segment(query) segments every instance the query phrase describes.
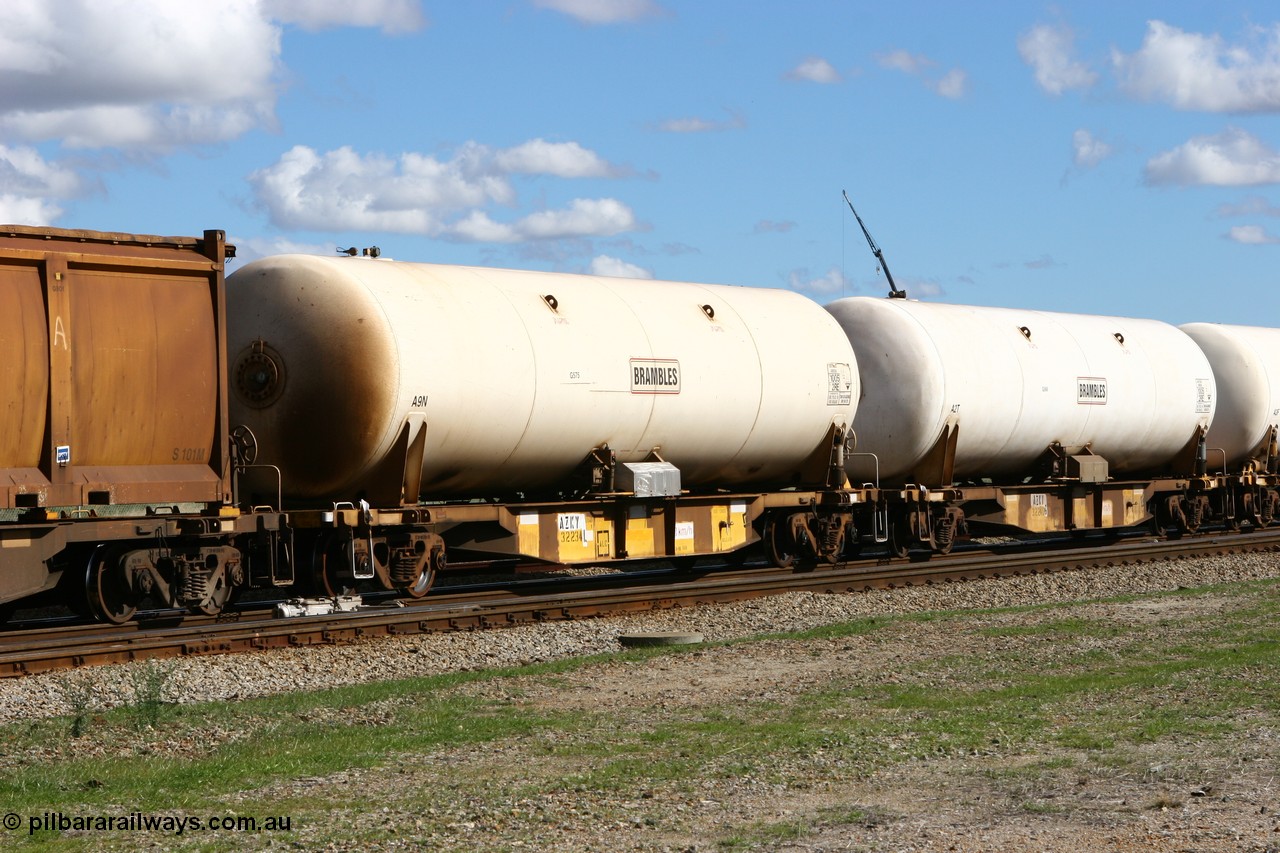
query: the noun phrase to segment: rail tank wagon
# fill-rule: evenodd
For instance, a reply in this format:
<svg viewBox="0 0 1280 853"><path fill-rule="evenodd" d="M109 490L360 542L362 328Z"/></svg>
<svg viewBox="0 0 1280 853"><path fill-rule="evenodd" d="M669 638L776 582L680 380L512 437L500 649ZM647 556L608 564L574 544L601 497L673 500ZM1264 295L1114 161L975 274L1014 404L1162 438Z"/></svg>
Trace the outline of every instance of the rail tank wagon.
<svg viewBox="0 0 1280 853"><path fill-rule="evenodd" d="M1194 459L1199 441L1214 416L1214 375L1203 353L1185 333L1165 323L1147 320L853 297L826 306L844 329L854 349L864 390L854 423L860 450L875 454L883 482L941 486L978 476L1016 482L1061 459L1088 465L1081 479L1100 481L1113 474L1167 472ZM876 471L869 457L857 456L848 459L848 469L854 481L870 481Z"/></svg>
<svg viewBox="0 0 1280 853"><path fill-rule="evenodd" d="M227 278L233 423L248 425L260 443L259 461L279 466L286 498L414 502L420 497L531 494L563 488L593 452L608 451L621 463L660 459L679 468L682 485L800 484L804 465L831 432L851 422L859 388L852 349L840 328L820 307L796 294L777 290L397 262L384 259L287 255L254 261Z"/></svg>
<svg viewBox="0 0 1280 853"><path fill-rule="evenodd" d="M1201 323L1191 323L1180 327L1204 352L1214 372L1218 392L1217 412L1207 437L1211 465L1225 464L1228 469L1234 469L1249 460L1264 464L1276 454L1276 434L1280 427L1280 329Z"/></svg>
<svg viewBox="0 0 1280 853"><path fill-rule="evenodd" d="M1218 394L1217 412L1206 439L1209 471L1222 474L1221 485L1210 504L1210 513L1221 517L1230 528L1246 521L1256 528L1269 526L1280 518L1280 350L1280 329L1200 323L1193 323L1180 327L1201 347L1214 371Z"/></svg>

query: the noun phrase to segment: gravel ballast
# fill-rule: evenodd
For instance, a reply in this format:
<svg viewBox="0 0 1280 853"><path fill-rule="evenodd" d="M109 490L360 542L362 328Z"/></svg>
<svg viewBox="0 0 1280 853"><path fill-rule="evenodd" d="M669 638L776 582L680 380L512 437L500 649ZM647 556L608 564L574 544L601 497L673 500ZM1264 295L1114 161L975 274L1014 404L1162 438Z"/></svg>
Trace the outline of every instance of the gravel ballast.
<svg viewBox="0 0 1280 853"><path fill-rule="evenodd" d="M1280 557L1271 553L1177 561L836 595L795 593L731 604L668 610L603 619L551 623L480 632L464 632L385 639L350 645L302 647L239 655L199 656L165 662L171 701L182 703L229 700L372 681L516 665L620 650L619 635L639 633L698 633L711 643L763 634L799 631L847 620L884 614L994 608L1113 597L1119 595L1204 586L1280 575ZM130 702L131 671L145 662L0 680L0 722L69 714L68 685L78 692L90 689L96 707L107 708Z"/></svg>

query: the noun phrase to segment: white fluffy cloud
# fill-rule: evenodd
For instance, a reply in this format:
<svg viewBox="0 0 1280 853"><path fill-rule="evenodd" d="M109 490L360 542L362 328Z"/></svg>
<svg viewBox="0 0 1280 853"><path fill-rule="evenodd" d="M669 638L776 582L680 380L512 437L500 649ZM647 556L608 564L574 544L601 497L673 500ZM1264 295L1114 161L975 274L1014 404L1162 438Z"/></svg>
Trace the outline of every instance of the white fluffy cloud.
<svg viewBox="0 0 1280 853"><path fill-rule="evenodd" d="M424 25L419 0L220 0L216 3L148 0L6 0L0 38L0 136L28 142L56 140L66 148L112 148L163 152L178 147L224 143L258 127L273 127L281 75L281 23L293 23L310 30L334 26L380 27L387 32L411 31Z"/></svg>
<svg viewBox="0 0 1280 853"><path fill-rule="evenodd" d="M926 55L912 54L904 50L895 50L876 57L878 64L887 69L899 71L910 76L919 78L930 89L941 96L953 99L963 97L968 87L968 77L966 72L960 69L952 69L939 76L935 76L932 71L938 64Z"/></svg>
<svg viewBox="0 0 1280 853"><path fill-rule="evenodd" d="M248 177L257 199L279 227L324 231L354 230L420 234L468 241L501 243L613 235L636 228L635 216L626 205L614 199L574 199L565 208L536 211L513 222L495 221L484 208L494 205L511 206L517 199L509 175L546 175L554 177L598 177L626 172L575 143L549 143L539 139L497 152L477 143L467 143L448 161L412 152L393 158L377 153L362 155L347 146L321 154L306 146L294 146L273 165Z"/></svg>
<svg viewBox="0 0 1280 853"><path fill-rule="evenodd" d="M1256 216L1260 215L1273 217L1280 216L1280 208L1261 196L1252 195L1246 197L1238 203L1223 203L1216 208L1215 214L1220 217L1249 216Z"/></svg>
<svg viewBox="0 0 1280 853"><path fill-rule="evenodd" d="M317 230L378 230L405 233L430 233L438 229L438 214L494 201L507 202L513 197L509 185L501 179L473 173L470 164L474 152L466 150L447 164L422 155L406 154L397 160L378 154L362 156L347 146L321 154L306 146L298 145L286 152L274 165L251 174L249 180L258 200L267 209L273 222L281 227Z"/></svg>
<svg viewBox="0 0 1280 853"><path fill-rule="evenodd" d="M656 127L659 131L674 133L693 133L716 132L742 129L747 126L747 121L744 115L735 111L731 111L726 119L711 119L699 117L689 117L665 120Z"/></svg>
<svg viewBox="0 0 1280 853"><path fill-rule="evenodd" d="M1077 129L1073 134L1072 142L1073 150L1073 161L1075 165L1084 168L1092 168L1113 155L1115 151L1113 146L1097 138L1089 131L1085 129Z"/></svg>
<svg viewBox="0 0 1280 853"><path fill-rule="evenodd" d="M1049 94L1059 95L1068 90L1088 88L1096 82L1098 75L1084 64L1073 58L1074 34L1070 28L1063 25L1040 24L1018 37L1017 45L1020 56L1033 70L1037 84Z"/></svg>
<svg viewBox="0 0 1280 853"><path fill-rule="evenodd" d="M1255 186L1280 182L1280 155L1253 135L1241 129L1230 127L1219 135L1195 137L1177 148L1152 158L1146 165L1144 179L1149 185L1168 185Z"/></svg>
<svg viewBox="0 0 1280 853"><path fill-rule="evenodd" d="M236 258L228 260L228 272L259 258L282 254L303 254L331 256L340 248L333 242L319 243L298 241L282 236L247 236L228 234L228 241L237 247Z"/></svg>
<svg viewBox="0 0 1280 853"><path fill-rule="evenodd" d="M664 14L666 10L652 0L534 0L535 6L565 14L587 24L608 24L634 21Z"/></svg>
<svg viewBox="0 0 1280 853"><path fill-rule="evenodd" d="M846 279L842 271L837 267L831 267L825 273L815 276L806 268L793 270L788 276L788 284L790 288L821 302L829 301L839 297L847 291L856 292L853 284Z"/></svg>
<svg viewBox="0 0 1280 853"><path fill-rule="evenodd" d="M0 223L35 226L47 225L61 215L63 209L46 199L20 196L5 192L0 192Z"/></svg>
<svg viewBox="0 0 1280 853"><path fill-rule="evenodd" d="M111 146L165 149L177 145L221 142L272 121L280 48L279 31L252 0L228 0L218 3L173 3L166 0L60 0L55 5L41 0L13 0L5 5L5 24L0 36L0 132L9 138L31 141L58 139L66 147L90 148Z"/></svg>
<svg viewBox="0 0 1280 853"><path fill-rule="evenodd" d="M1166 102L1179 109L1215 112L1270 112L1280 109L1280 25L1253 30L1256 40L1253 46L1226 45L1220 36L1189 33L1159 21L1150 21L1141 49L1130 55L1113 50L1113 61L1121 88L1130 95L1146 100Z"/></svg>
<svg viewBox="0 0 1280 853"><path fill-rule="evenodd" d="M75 197L82 192L82 180L75 172L60 165L48 162L33 148L0 145L0 222L29 225L47 225L63 213L58 201Z"/></svg>
<svg viewBox="0 0 1280 853"><path fill-rule="evenodd" d="M812 82L822 84L830 84L840 82L842 76L826 59L819 57L808 57L784 75L787 80Z"/></svg>
<svg viewBox="0 0 1280 853"><path fill-rule="evenodd" d="M268 16L283 23L294 24L305 30L314 31L334 27L377 27L387 34L401 34L420 30L427 25L419 0L263 0L263 7Z"/></svg>
<svg viewBox="0 0 1280 853"><path fill-rule="evenodd" d="M772 220L758 220L753 229L753 233L757 234L772 233L786 233L792 230L796 227L796 222L789 220L784 220L780 221Z"/></svg>
<svg viewBox="0 0 1280 853"><path fill-rule="evenodd" d="M564 178L603 177L617 177L625 174L626 170L612 165L593 152L585 149L575 142L551 143L539 138L499 152L494 155L494 165L503 172L526 174L541 174Z"/></svg>
<svg viewBox="0 0 1280 853"><path fill-rule="evenodd" d="M0 139L12 143L54 143L63 149L115 149L129 156L167 154L175 149L225 143L258 128L274 129L276 101L281 83L281 24L290 23L309 29L337 26L379 26L386 32L403 32L424 26L420 0L225 0L192 3L156 0L6 0L0 38ZM60 202L78 196L89 183L65 165L41 160L30 148L0 148L1 219L49 225L61 212ZM78 168L91 161L81 155Z"/></svg>
<svg viewBox="0 0 1280 853"><path fill-rule="evenodd" d="M590 266L590 272L595 275L619 277L638 279L652 279L654 275L651 271L639 266L608 255L601 254L592 259Z"/></svg>
<svg viewBox="0 0 1280 853"><path fill-rule="evenodd" d="M1241 226L1234 226L1227 232L1226 238L1234 242L1250 245L1271 245L1280 244L1280 238L1268 233L1263 227L1256 225L1245 225Z"/></svg>
<svg viewBox="0 0 1280 853"><path fill-rule="evenodd" d="M460 221L442 226L439 230L439 235L466 241L512 243L533 240L551 240L587 237L605 237L635 229L637 224L630 208L613 198L601 199L573 199L567 208L534 212L512 223L494 222L484 211L473 211Z"/></svg>
<svg viewBox="0 0 1280 853"><path fill-rule="evenodd" d="M952 69L936 80L930 83L931 88L938 94L946 98L955 99L965 96L968 86L968 78L965 71L958 69Z"/></svg>
<svg viewBox="0 0 1280 853"><path fill-rule="evenodd" d="M923 73L935 64L925 55L915 55L900 49L876 57L878 62L882 67L900 71L909 75L915 76Z"/></svg>

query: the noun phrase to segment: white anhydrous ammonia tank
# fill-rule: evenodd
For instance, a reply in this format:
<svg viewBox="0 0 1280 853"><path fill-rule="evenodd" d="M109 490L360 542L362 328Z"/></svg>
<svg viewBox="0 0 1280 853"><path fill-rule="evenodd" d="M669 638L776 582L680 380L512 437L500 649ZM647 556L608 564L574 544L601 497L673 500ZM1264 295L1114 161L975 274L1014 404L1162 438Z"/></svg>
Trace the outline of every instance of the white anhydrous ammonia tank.
<svg viewBox="0 0 1280 853"><path fill-rule="evenodd" d="M1157 472L1189 444L1198 427L1207 427L1214 415L1214 379L1209 364L1195 343L1177 328L1158 321L916 302L853 296L827 305L853 344L863 390L854 423L859 450L877 454L885 483L919 482L913 475L948 425L958 428L954 465L955 478L1028 476L1051 444L1058 443L1071 455L1086 446L1108 460L1110 473ZM870 482L874 471L868 458L851 457L847 468L855 482Z"/></svg>
<svg viewBox="0 0 1280 853"><path fill-rule="evenodd" d="M287 255L254 261L227 278L231 423L251 426L260 444L259 462L280 466L286 496L351 500L394 450L404 431L426 430L421 495L484 495L556 488L594 449L607 444L621 462L640 462L653 451L680 469L683 486L789 482L833 426L851 423L859 388L851 347L835 321L817 304L788 291L345 258Z"/></svg>
<svg viewBox="0 0 1280 853"><path fill-rule="evenodd" d="M1265 456L1270 431L1280 423L1280 329L1203 323L1192 323L1179 327L1201 347L1214 371L1218 395L1217 411L1208 436L1210 468L1216 470L1223 461L1223 450L1229 467L1253 457Z"/></svg>

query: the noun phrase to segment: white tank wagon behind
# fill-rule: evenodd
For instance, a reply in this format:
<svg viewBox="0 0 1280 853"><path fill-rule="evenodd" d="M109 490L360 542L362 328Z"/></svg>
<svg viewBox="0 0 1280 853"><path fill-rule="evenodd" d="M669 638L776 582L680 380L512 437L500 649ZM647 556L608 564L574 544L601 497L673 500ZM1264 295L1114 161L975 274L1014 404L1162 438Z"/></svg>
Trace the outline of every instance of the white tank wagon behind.
<svg viewBox="0 0 1280 853"><path fill-rule="evenodd" d="M1210 464L1215 467L1225 464L1229 471L1250 460L1262 468L1275 464L1277 433L1280 429L1280 329L1206 323L1192 323L1179 327L1193 339L1205 354L1214 372L1218 392L1217 413L1208 434Z"/></svg>
<svg viewBox="0 0 1280 853"><path fill-rule="evenodd" d="M441 495L483 497L566 488L593 451L614 453L618 463L658 458L678 468L683 487L795 484L829 435L852 422L859 381L851 347L835 321L819 306L794 293L778 290L398 262L384 260L287 255L257 260L227 278L232 423L250 426L260 445L259 461L280 466L286 497L412 501Z"/></svg>
<svg viewBox="0 0 1280 853"><path fill-rule="evenodd" d="M1041 463L1073 457L1106 459L1108 473L1171 472L1182 456L1192 452L1214 416L1214 375L1204 355L1188 336L1170 324L1149 320L855 297L827 305L848 335L860 369L863 394L854 422L859 450L876 454L884 482L942 486L968 478L1021 478L1035 476ZM867 481L874 473L867 457L851 457L847 464L852 478Z"/></svg>
<svg viewBox="0 0 1280 853"><path fill-rule="evenodd" d="M1215 413L1214 377L1204 355L1188 336L1169 324L1148 320L854 297L827 305L850 339L860 371L862 394L853 425L859 453L846 456L846 469L855 484L878 480L885 488L888 538L898 554L916 546L944 550L974 522L1036 533L1129 527L1146 522L1192 530L1214 510L1202 493L1188 494L1187 478L1204 470L1204 437Z"/></svg>
<svg viewBox="0 0 1280 853"><path fill-rule="evenodd" d="M1225 475L1227 502L1222 513L1230 525L1245 521L1256 527L1267 527L1280 518L1280 338L1280 329L1194 322L1180 327L1201 347L1214 371L1218 394L1217 412L1207 437L1209 469L1221 473Z"/></svg>

